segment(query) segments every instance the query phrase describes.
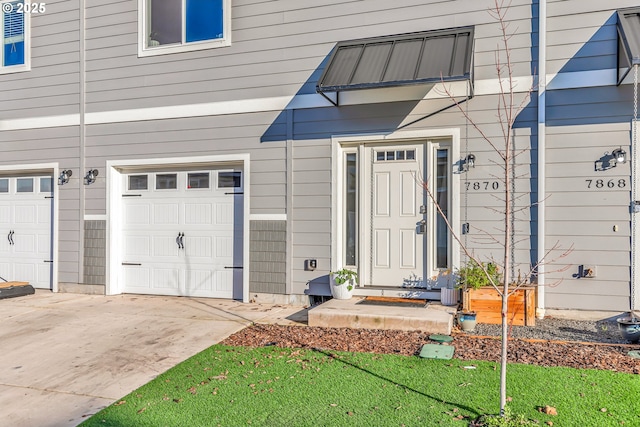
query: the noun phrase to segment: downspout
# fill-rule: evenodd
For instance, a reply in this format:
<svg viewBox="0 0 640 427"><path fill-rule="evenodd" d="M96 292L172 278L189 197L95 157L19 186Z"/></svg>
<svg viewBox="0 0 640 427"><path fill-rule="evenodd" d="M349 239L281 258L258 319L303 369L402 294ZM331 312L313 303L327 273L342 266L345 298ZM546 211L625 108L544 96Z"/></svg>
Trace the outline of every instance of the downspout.
<svg viewBox="0 0 640 427"><path fill-rule="evenodd" d="M537 190L537 264L537 298L536 317L540 318L544 318L545 312L545 272L544 257L546 244L545 240L546 230L546 215L545 210L546 200L546 116L546 32L547 4L546 0L538 0L539 9L538 12L539 18L538 39L539 37L538 60L538 142L537 149L538 153L537 160L538 183Z"/></svg>

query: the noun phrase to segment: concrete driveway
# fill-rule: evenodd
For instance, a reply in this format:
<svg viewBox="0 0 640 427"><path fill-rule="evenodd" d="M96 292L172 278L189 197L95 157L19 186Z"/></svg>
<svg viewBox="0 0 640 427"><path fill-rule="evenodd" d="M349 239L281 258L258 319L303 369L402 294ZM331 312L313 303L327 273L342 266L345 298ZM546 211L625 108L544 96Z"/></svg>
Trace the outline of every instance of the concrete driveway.
<svg viewBox="0 0 640 427"><path fill-rule="evenodd" d="M35 295L17 298L0 300L0 425L52 427L75 426L91 415L154 378L176 364L216 343L253 322L287 323L303 308L271 304L244 304L234 301L213 299L132 295L102 296L52 293L38 290Z"/></svg>

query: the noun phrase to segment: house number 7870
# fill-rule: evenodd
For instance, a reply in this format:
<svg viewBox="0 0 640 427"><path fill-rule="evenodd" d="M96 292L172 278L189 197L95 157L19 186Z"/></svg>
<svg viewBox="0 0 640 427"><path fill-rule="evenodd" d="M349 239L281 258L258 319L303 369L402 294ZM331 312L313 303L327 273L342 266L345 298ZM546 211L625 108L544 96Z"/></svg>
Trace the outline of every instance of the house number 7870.
<svg viewBox="0 0 640 427"><path fill-rule="evenodd" d="M497 181L469 181L465 183L466 187L466 191L471 191L492 190L498 190L501 184Z"/></svg>
<svg viewBox="0 0 640 427"><path fill-rule="evenodd" d="M627 184L625 179L611 179L607 180L601 179L586 179L585 181L587 184L587 188L590 189L596 188L597 189L608 189L621 188L625 188Z"/></svg>

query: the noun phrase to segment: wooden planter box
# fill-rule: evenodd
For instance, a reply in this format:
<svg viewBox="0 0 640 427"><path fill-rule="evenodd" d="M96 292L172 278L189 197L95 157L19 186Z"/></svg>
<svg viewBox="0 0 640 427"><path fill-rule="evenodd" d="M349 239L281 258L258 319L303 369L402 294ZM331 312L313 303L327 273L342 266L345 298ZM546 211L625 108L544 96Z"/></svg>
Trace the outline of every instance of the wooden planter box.
<svg viewBox="0 0 640 427"><path fill-rule="evenodd" d="M466 311L472 311L477 313L477 322L488 324L501 324L501 298L496 290L491 287L485 287L476 290L470 289L463 291L463 309ZM536 298L535 287L522 287L509 297L508 306L508 324L518 325L535 326L535 304Z"/></svg>

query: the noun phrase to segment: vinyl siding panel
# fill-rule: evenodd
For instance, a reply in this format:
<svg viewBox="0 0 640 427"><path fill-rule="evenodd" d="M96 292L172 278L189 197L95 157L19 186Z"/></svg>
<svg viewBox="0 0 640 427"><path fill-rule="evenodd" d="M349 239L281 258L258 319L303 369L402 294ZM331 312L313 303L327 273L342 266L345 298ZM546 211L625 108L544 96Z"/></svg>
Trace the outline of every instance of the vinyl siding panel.
<svg viewBox="0 0 640 427"><path fill-rule="evenodd" d="M79 62L80 58L79 47L79 11L77 2L56 0L46 3L46 12L42 14L31 14L31 71L0 75L0 86L12 89L3 91L3 96L0 100L0 116L4 120L17 118L79 113Z"/></svg>
<svg viewBox="0 0 640 427"><path fill-rule="evenodd" d="M476 24L478 45L487 50L477 50L476 61L480 64L478 73L483 74L482 67L493 62L495 41L499 35L485 6L472 2L460 2L404 0L393 5L381 0L373 0L366 2L322 2L317 4L282 2L270 2L245 5L234 2L232 12L232 46L195 52L137 58L137 11L121 1L111 9L89 3L87 10L87 111L101 111L254 98L296 94L302 87L305 93L312 92L321 64L337 41L342 40ZM509 12L518 33L514 39L514 65L525 74L531 74L531 38L530 34L531 6L526 1L517 1ZM492 74L496 67L488 67Z"/></svg>
<svg viewBox="0 0 640 427"><path fill-rule="evenodd" d="M445 105L441 100L348 106L295 111L294 116L293 176L292 187L293 195L291 219L293 234L293 293L301 293L308 289L310 279L314 285L326 282L331 264L331 196L331 180L336 179L337 173L318 166L331 163L331 135L378 133L385 134L396 129L400 122L408 123L421 118ZM461 177L460 197L461 203L467 202L468 210L466 219L461 212L461 219L470 222L473 231L467 236L469 246L484 257L500 257L499 246L488 243L484 232L492 232L501 226L503 217L497 211L505 206L500 200L501 190L465 191L465 178L472 182L496 181L499 172L494 163L498 158L485 141L471 129L467 138L464 116L454 108L416 123L403 130L459 128L461 132L461 153L468 143L469 152L476 154L476 167ZM525 150L519 157L516 184L516 207L525 209L517 214L515 258L525 272L532 258L531 242L535 242L535 209L528 206L532 203L531 191L535 191L537 183L531 176L531 159L536 157L536 152L530 153L531 135L535 135L535 106L532 102L520 115L515 146ZM493 138L502 134L495 118L497 96L478 96L467 103L469 114L482 125L484 131ZM303 270L304 259L318 258L318 268L314 276ZM311 194L326 202L326 206L310 199ZM297 202L302 194L306 197L303 202ZM367 142L367 136L363 135L362 140Z"/></svg>
<svg viewBox="0 0 640 427"><path fill-rule="evenodd" d="M277 112L269 113L242 114L222 116L93 125L87 126L86 139L87 165L104 170L107 161L122 159L151 159L169 157L183 157L246 153L251 153L251 214L281 214L286 212L285 196L286 192L286 155L284 142L260 143L261 136L277 116ZM92 214L104 214L106 209L105 202L106 198L105 187L97 182L87 194L87 206L92 206L86 212Z"/></svg>
<svg viewBox="0 0 640 427"><path fill-rule="evenodd" d="M630 88L621 86L551 92L548 97L548 117L553 117L547 129L547 230L547 249L557 241L565 247L573 246L573 251L566 257L547 267L549 274L546 282L552 284L546 291L546 305L551 308L572 308L590 310L610 310L623 311L629 309L630 281L630 240L631 236L629 207L630 199L630 162L602 170L602 162L613 149L620 147L629 152L632 97ZM597 277L588 279L577 278L579 265L597 266ZM560 267L569 265L569 269L562 272Z"/></svg>
<svg viewBox="0 0 640 427"><path fill-rule="evenodd" d="M586 71L616 68L616 9L639 6L637 2L632 0L620 0L613 2L603 2L595 0L553 0L548 2L547 37L548 46L547 51L548 60L547 67L547 72L551 74L561 72Z"/></svg>
<svg viewBox="0 0 640 427"><path fill-rule="evenodd" d="M62 168L72 169L75 176L79 168L79 127L75 126L54 128L26 130L0 131L0 148L2 152L0 164L5 165L23 166L32 164L56 162ZM59 187L57 220L59 227L59 235L53 237L58 239L59 249L58 253L53 255L59 260L59 281L78 283L79 236L80 224L80 211L79 200L81 188L79 177L73 176L69 183ZM53 177L54 185L57 185L57 177Z"/></svg>

